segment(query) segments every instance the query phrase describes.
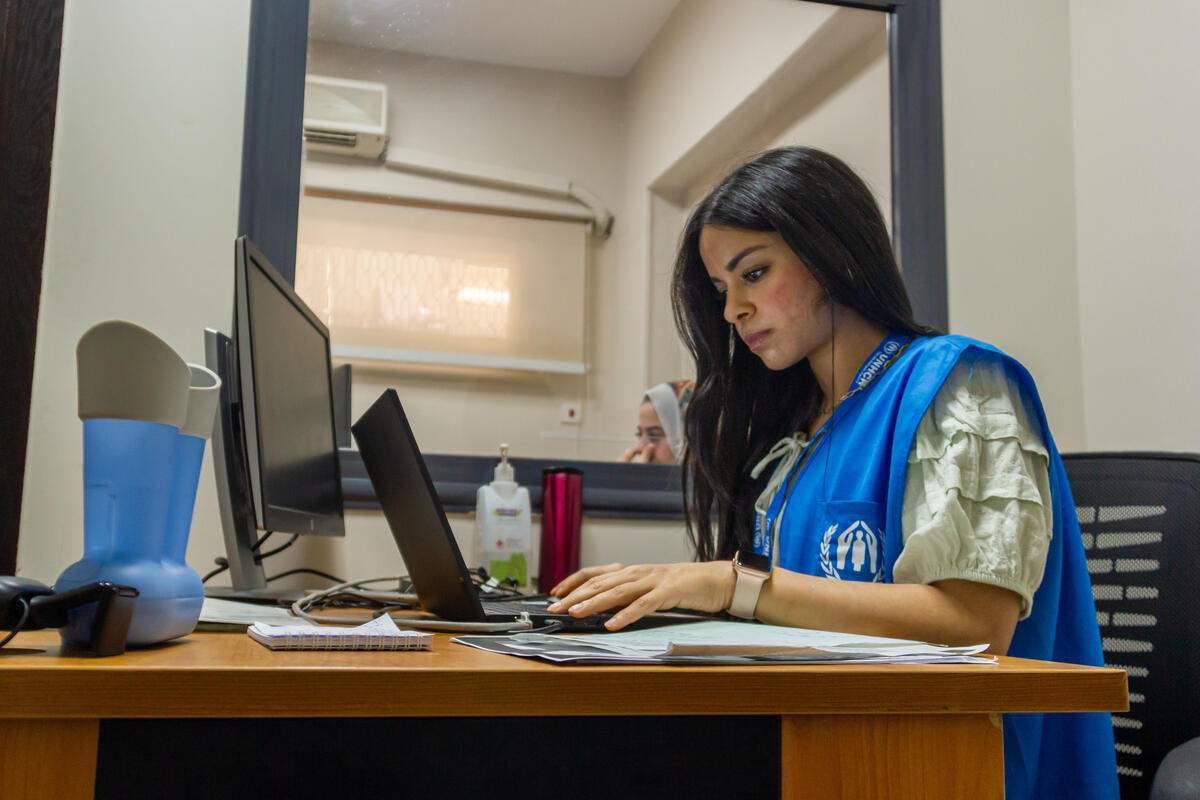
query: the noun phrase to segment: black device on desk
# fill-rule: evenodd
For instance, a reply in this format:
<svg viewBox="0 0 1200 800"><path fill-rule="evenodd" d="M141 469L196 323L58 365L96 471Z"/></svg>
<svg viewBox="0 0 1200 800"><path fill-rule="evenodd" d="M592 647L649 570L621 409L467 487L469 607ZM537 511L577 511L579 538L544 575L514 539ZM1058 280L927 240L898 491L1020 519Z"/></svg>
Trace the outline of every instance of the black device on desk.
<svg viewBox="0 0 1200 800"><path fill-rule="evenodd" d="M482 601L467 569L395 389L387 389L351 428L376 494L423 608L443 619L459 622L511 622L518 614L527 613L532 623L539 626L557 622L570 631L604 631L603 623L613 614L598 614L580 618L546 612L547 601ZM662 612L641 618L629 627L650 627L696 620L697 614Z"/></svg>
<svg viewBox="0 0 1200 800"><path fill-rule="evenodd" d="M211 329L205 331L207 364L222 380L212 447L221 517L232 588L206 587L207 596L252 600L292 600L302 592L268 589L262 562L258 532L344 536L340 465L337 453L328 329L248 238L242 235L235 243L235 297L232 338Z"/></svg>
<svg viewBox="0 0 1200 800"><path fill-rule="evenodd" d="M21 631L65 627L71 611L93 603L97 606L89 637L89 649L101 656L118 655L124 652L129 626L138 592L136 588L105 582L91 583L60 593L36 580L12 576L0 576L0 630ZM11 634L0 645L11 639Z"/></svg>

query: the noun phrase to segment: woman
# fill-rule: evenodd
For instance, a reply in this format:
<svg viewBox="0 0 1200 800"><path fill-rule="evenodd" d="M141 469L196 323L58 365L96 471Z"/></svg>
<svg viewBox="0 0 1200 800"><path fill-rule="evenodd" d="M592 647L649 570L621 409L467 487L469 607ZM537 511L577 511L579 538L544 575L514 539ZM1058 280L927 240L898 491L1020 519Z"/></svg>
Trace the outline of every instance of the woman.
<svg viewBox="0 0 1200 800"><path fill-rule="evenodd" d="M583 569L552 590L562 600L552 609L580 616L621 607L608 626L615 630L651 611L674 607L738 614L770 623L959 644L988 642L993 653L1101 665L1102 660L1090 586L1069 488L1032 379L1019 363L987 345L957 336L940 336L915 322L881 215L863 181L835 157L804 147L771 151L733 172L696 208L685 229L672 283L676 322L697 364L696 386L685 420L685 470L691 490L686 519L699 556L696 563ZM1007 797L1116 797L1115 763L1109 715L1011 715L1004 723Z"/></svg>
<svg viewBox="0 0 1200 800"><path fill-rule="evenodd" d="M619 460L623 462L672 464L677 462L682 454L684 441L682 416L692 395L692 380L677 380L658 384L645 391L638 410L637 443L623 454Z"/></svg>

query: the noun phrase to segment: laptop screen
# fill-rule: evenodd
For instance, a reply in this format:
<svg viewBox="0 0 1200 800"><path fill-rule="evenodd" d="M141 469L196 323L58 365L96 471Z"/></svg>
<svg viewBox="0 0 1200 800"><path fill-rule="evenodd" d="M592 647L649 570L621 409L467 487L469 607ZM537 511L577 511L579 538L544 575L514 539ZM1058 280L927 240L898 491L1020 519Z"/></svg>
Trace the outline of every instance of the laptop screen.
<svg viewBox="0 0 1200 800"><path fill-rule="evenodd" d="M365 466L423 608L444 619L455 621L485 621L484 612L395 389L387 389L352 427Z"/></svg>

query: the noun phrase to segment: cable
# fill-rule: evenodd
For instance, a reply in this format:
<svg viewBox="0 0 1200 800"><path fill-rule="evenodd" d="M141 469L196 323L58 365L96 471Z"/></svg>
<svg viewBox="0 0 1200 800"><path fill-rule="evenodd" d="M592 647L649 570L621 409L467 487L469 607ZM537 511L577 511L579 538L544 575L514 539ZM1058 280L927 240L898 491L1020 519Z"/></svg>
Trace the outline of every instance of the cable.
<svg viewBox="0 0 1200 800"><path fill-rule="evenodd" d="M284 544L265 553L257 553L258 550L275 531L269 529L251 545L249 549L253 554L253 560L256 565L260 565L265 559L278 553L293 545L299 537L299 534L295 534ZM202 577L202 584L207 582L212 578L230 569L228 558L218 556L214 560L216 568ZM324 575L330 579L336 581L341 580L331 576ZM267 578L268 582L274 578ZM275 578L283 576L278 574Z"/></svg>
<svg viewBox="0 0 1200 800"><path fill-rule="evenodd" d="M515 633L527 633L550 634L564 629L564 623L560 620L547 620L545 625L535 628L522 629L515 631L511 631L507 630L482 632L480 635L511 635Z"/></svg>
<svg viewBox="0 0 1200 800"><path fill-rule="evenodd" d="M280 578L295 574L313 574L327 579L335 583L341 583L345 580L329 574L315 569L305 568L296 568L265 578L265 582L268 583Z"/></svg>
<svg viewBox="0 0 1200 800"><path fill-rule="evenodd" d="M299 539L299 534L293 534L291 538L284 544L276 548L265 553L257 554L253 557L256 564L261 564L263 560L285 550L293 545ZM257 544L261 544L273 532L269 532L261 538Z"/></svg>
<svg viewBox="0 0 1200 800"><path fill-rule="evenodd" d="M360 588L366 584L386 582L393 583L399 582L397 577L384 577L341 583L331 587L309 593L292 604L291 611L296 616L318 624L360 625L363 621L361 617L312 616L306 610L314 603L330 596L341 594L348 594L353 596L394 602L398 600L407 601L416 597L381 592L365 591ZM453 632L504 632L529 630L532 625L526 613L512 622L493 623L483 622L458 622L400 617L388 614L398 627ZM381 613L389 613L385 608Z"/></svg>
<svg viewBox="0 0 1200 800"><path fill-rule="evenodd" d="M22 629L28 618L30 610L30 606L28 602L23 596L18 599L22 606L22 613L20 618L17 623L10 632L0 643L1 648L14 638Z"/></svg>
<svg viewBox="0 0 1200 800"><path fill-rule="evenodd" d="M257 552L260 548L275 532L274 530L268 530L250 546L250 550L253 552Z"/></svg>
<svg viewBox="0 0 1200 800"><path fill-rule="evenodd" d="M202 583L205 583L213 577L229 569L229 565L227 559L223 557L216 557L213 562L217 565L217 568L211 571L202 577Z"/></svg>

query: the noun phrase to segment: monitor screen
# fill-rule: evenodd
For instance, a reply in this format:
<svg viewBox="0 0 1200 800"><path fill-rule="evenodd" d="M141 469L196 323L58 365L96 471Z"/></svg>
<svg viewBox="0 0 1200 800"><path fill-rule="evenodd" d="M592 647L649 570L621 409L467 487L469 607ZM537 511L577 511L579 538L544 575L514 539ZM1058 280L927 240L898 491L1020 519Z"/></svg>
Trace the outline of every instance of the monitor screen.
<svg viewBox="0 0 1200 800"><path fill-rule="evenodd" d="M335 433L328 330L252 243L241 237L237 247L235 335L246 452L257 525L260 529L286 533L344 535L341 484Z"/></svg>

